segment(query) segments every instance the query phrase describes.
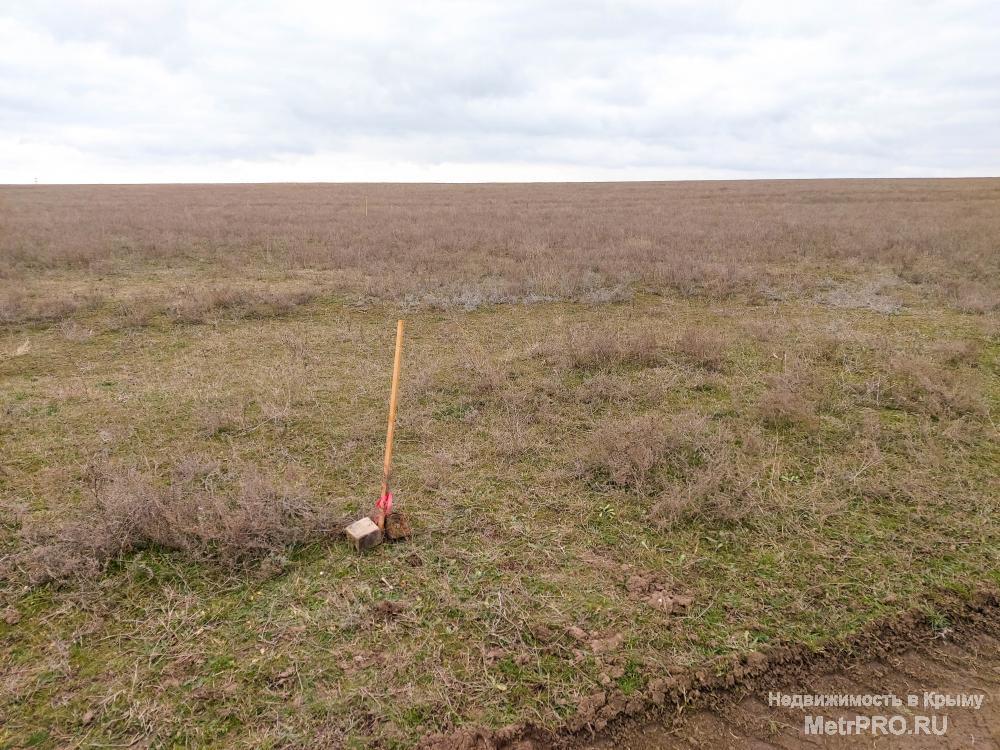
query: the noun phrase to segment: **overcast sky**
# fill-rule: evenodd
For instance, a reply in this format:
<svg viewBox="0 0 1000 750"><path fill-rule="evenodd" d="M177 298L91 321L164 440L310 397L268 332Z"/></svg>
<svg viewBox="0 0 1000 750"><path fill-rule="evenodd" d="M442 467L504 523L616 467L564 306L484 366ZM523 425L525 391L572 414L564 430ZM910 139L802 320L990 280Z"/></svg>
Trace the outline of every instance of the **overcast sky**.
<svg viewBox="0 0 1000 750"><path fill-rule="evenodd" d="M506 0L499 2L323 2L181 1L177 2L17 0L0 4L0 182L327 181L464 181L849 176L1000 175L1000 1L790 2L558 2Z"/></svg>

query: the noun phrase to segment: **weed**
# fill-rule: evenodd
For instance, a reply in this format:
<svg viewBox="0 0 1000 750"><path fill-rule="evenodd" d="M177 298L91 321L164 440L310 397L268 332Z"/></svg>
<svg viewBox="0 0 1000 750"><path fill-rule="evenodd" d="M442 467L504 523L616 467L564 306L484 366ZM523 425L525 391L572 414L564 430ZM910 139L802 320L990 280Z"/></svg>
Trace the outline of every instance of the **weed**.
<svg viewBox="0 0 1000 750"><path fill-rule="evenodd" d="M578 326L567 330L565 346L558 350L564 365L571 368L581 370L592 370L632 366L637 367L652 367L660 362L660 351L653 331L646 329L637 330L625 327L591 326L584 327Z"/></svg>
<svg viewBox="0 0 1000 750"><path fill-rule="evenodd" d="M612 419L597 426L591 434L583 455L581 473L599 481L603 478L612 484L639 494L651 492L657 487L657 472L671 465L676 466L687 464L701 447L706 428L704 420L692 414L682 414L666 419L658 415L645 415L624 420Z"/></svg>
<svg viewBox="0 0 1000 750"><path fill-rule="evenodd" d="M815 402L808 392L809 385L805 376L801 373L787 373L774 374L767 376L767 385L758 402L757 411L762 424L777 428L796 427L814 431L819 425Z"/></svg>
<svg viewBox="0 0 1000 750"><path fill-rule="evenodd" d="M150 546L176 550L195 560L214 560L229 568L240 567L281 554L291 545L339 533L347 519L334 519L320 509L301 489L290 484L277 484L248 467L224 470L219 463L188 457L181 461L167 487L135 470L103 465L92 468L92 505L79 510L73 520L53 524L42 521L25 520L20 533L25 550L13 557L12 564L34 584L97 576L124 554Z"/></svg>
<svg viewBox="0 0 1000 750"><path fill-rule="evenodd" d="M690 327L683 331L679 337L674 341L673 348L676 354L692 364L713 372L721 372L725 367L728 344L725 336L716 330L703 327Z"/></svg>
<svg viewBox="0 0 1000 750"><path fill-rule="evenodd" d="M967 372L941 368L926 358L917 356L896 356L883 365L887 385L884 403L893 407L938 418L974 414L984 414L986 410L975 376Z"/></svg>

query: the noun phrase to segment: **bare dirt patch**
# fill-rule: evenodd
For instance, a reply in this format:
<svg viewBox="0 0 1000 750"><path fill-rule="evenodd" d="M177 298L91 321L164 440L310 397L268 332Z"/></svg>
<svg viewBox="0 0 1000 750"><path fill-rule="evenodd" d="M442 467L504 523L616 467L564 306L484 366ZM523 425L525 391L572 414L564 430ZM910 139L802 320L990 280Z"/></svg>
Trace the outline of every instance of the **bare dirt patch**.
<svg viewBox="0 0 1000 750"><path fill-rule="evenodd" d="M858 280L853 282L831 281L826 282L827 288L817 294L816 298L821 304L850 309L865 309L884 314L898 313L902 308L902 304L892 295L892 289L902 281L898 278L887 274L875 278Z"/></svg>
<svg viewBox="0 0 1000 750"><path fill-rule="evenodd" d="M896 748L910 750L918 748L952 749L1000 747L1000 637L983 633L943 634L900 652L838 668L790 678L780 686L781 693L811 695L820 694L847 695L886 694L919 696L922 702L925 691L951 695L985 694L981 708L930 709L921 707L910 709L796 709L769 706L768 691L756 690L741 699L734 696L722 699L717 706L661 721L623 727L605 737L577 745L582 750L666 750L775 747L786 748ZM859 715L900 715L909 718L906 731L913 731L912 715L936 717L935 729L947 730L941 735L923 734L919 736L880 734L810 736L804 733L804 715L820 713L827 720L853 720Z"/></svg>

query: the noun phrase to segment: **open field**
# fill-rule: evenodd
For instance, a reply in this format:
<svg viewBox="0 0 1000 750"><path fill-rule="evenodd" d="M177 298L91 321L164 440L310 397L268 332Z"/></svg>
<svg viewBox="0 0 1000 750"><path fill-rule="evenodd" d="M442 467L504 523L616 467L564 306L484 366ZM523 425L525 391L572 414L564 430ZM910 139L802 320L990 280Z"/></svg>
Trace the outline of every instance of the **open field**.
<svg viewBox="0 0 1000 750"><path fill-rule="evenodd" d="M0 187L0 747L113 745L402 747L468 727L599 728L621 712L639 712L655 680L779 643L820 645L905 610L921 609L944 630L950 623L936 602L1000 584L1000 444L995 423L1000 394L1000 179L495 186L324 186ZM415 538L358 559L335 534L340 521L367 512L377 496L394 321L402 313L408 325L396 452L397 498L414 520Z"/></svg>

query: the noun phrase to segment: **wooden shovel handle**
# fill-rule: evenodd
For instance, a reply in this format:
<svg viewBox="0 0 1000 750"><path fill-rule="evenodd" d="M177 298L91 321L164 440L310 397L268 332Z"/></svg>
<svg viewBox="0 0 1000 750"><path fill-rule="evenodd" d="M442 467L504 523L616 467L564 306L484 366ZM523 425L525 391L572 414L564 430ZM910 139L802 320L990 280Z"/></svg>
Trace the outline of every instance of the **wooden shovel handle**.
<svg viewBox="0 0 1000 750"><path fill-rule="evenodd" d="M387 428L381 497L384 497L389 490L394 432L396 417L399 381L401 366L402 346L404 330L404 320L400 319L397 324L394 360Z"/></svg>

